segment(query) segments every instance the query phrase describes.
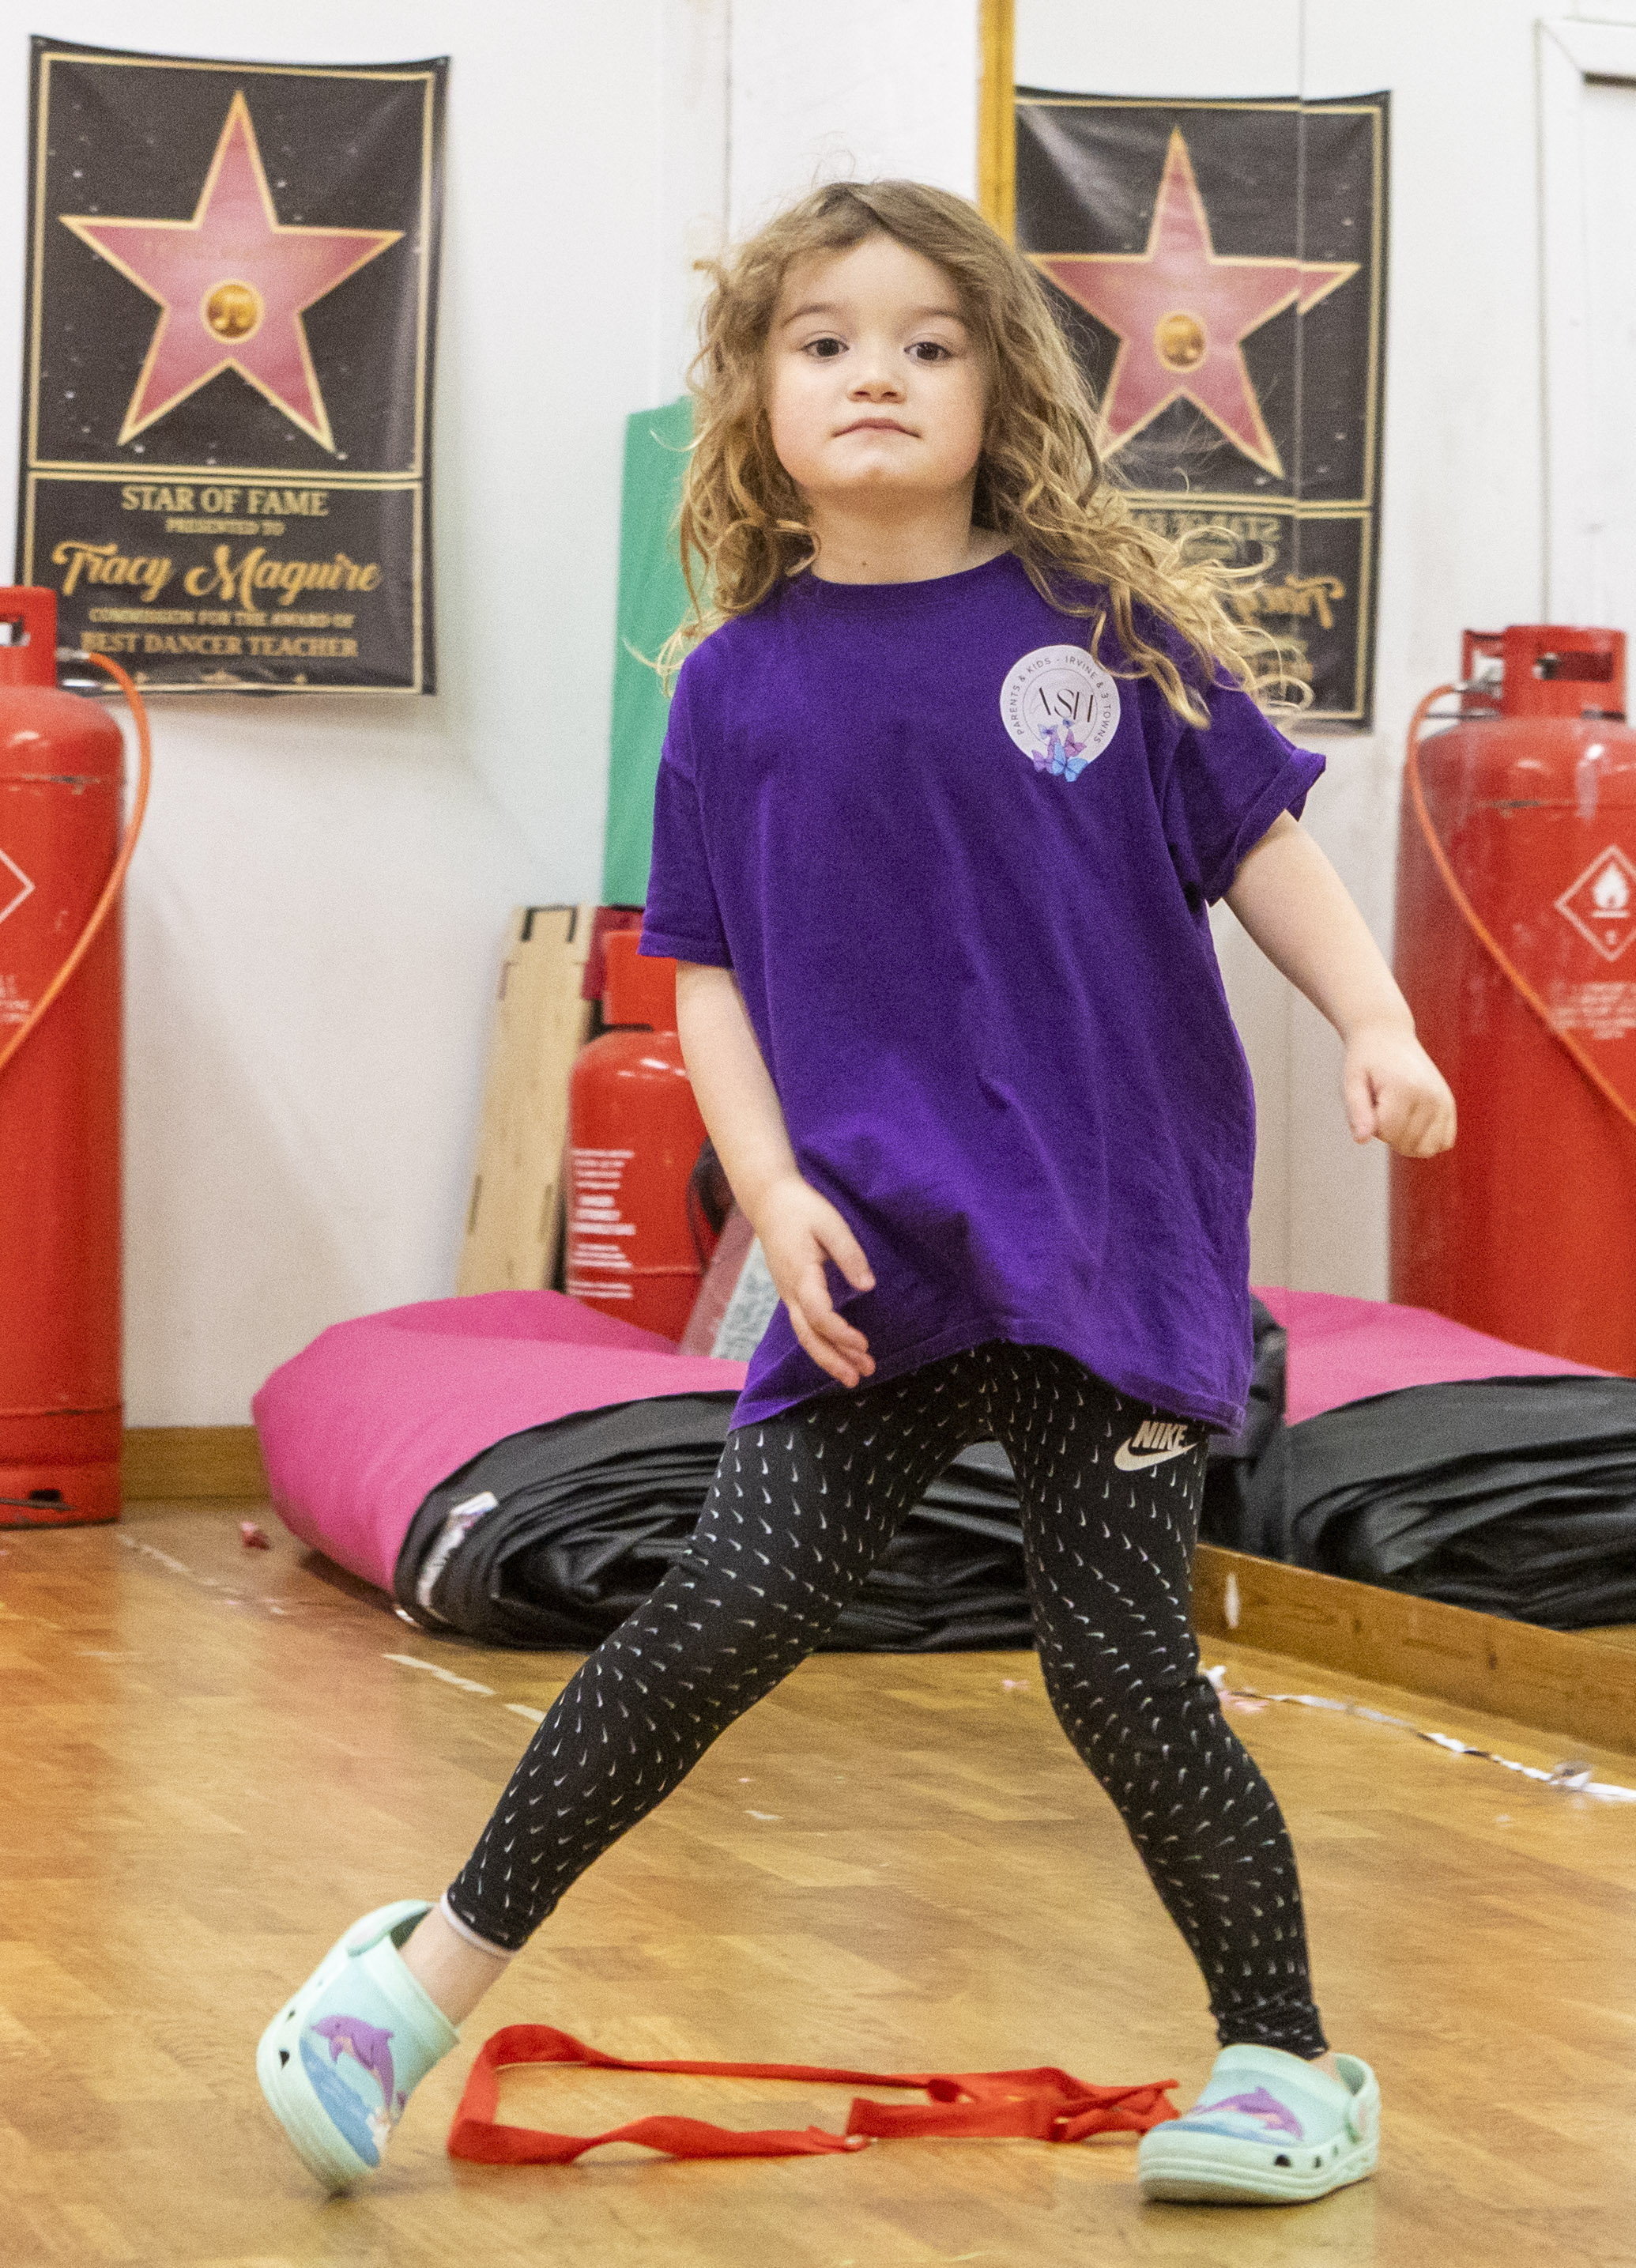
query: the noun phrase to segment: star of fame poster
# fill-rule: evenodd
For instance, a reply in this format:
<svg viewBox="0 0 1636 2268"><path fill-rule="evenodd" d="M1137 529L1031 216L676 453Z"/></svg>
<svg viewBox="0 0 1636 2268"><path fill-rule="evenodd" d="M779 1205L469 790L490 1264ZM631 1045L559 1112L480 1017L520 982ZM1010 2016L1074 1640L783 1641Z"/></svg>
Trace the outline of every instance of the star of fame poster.
<svg viewBox="0 0 1636 2268"><path fill-rule="evenodd" d="M236 63L114 52L36 37L32 45L31 181L18 581L56 591L63 644L115 655L150 690L327 692L434 689L429 534L430 415L446 60L357 68Z"/></svg>
<svg viewBox="0 0 1636 2268"><path fill-rule="evenodd" d="M1388 96L1380 92L1338 100L1165 100L1062 94L1019 88L1016 110L1016 240L1035 263L1103 407L1110 461L1145 522L1172 536L1187 531L1235 565L1252 567L1231 602L1280 638L1310 696L1308 721L1366 730L1371 718L1383 330Z"/></svg>

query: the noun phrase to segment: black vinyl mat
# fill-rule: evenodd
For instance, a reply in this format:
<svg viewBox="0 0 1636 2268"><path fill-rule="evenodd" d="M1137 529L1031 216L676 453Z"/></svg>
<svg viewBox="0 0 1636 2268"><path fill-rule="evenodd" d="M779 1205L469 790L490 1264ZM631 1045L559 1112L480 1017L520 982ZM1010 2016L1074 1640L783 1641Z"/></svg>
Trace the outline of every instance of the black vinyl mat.
<svg viewBox="0 0 1636 2268"><path fill-rule="evenodd" d="M730 1391L632 1402L561 1419L509 1437L472 1461L424 1501L400 1550L393 1591L407 1612L494 1645L580 1649L594 1646L646 1597L685 1545L699 1517L724 1442L736 1395ZM991 1442L965 1451L908 1516L829 1640L833 1649L909 1652L1029 1646L1032 1643L1014 1476L1002 1450Z"/></svg>
<svg viewBox="0 0 1636 2268"><path fill-rule="evenodd" d="M1636 1379L1557 1375L1471 1381L1413 1387L1359 1401L1277 1431L1248 1476L1236 1517L1213 1529L1213 1540L1311 1568L1559 1630L1636 1620Z"/></svg>

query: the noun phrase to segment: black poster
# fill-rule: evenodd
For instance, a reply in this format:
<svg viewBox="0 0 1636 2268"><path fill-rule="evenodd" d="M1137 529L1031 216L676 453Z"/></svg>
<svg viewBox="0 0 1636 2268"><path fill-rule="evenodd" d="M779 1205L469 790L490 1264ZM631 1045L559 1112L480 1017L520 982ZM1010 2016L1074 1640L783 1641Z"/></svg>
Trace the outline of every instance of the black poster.
<svg viewBox="0 0 1636 2268"><path fill-rule="evenodd" d="M1380 454L1389 96L1380 92L1338 100L1165 100L1017 92L1016 189L1017 241L1038 267L1104 408L1111 468L1131 492L1141 518L1169 534L1207 530L1233 564L1256 567L1232 602L1284 641L1311 693L1310 720L1365 729L1371 720Z"/></svg>
<svg viewBox="0 0 1636 2268"><path fill-rule="evenodd" d="M429 512L430 411L446 61L355 68L217 63L112 52L39 38L33 41L29 246L18 580L57 591L63 643L115 655L147 688L187 691L434 689Z"/></svg>

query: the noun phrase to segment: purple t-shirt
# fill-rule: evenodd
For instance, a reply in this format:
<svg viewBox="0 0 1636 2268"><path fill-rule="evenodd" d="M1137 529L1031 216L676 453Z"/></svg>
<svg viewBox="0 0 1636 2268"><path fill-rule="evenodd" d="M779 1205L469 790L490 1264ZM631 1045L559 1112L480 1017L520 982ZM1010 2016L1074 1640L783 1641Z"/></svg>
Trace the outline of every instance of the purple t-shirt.
<svg viewBox="0 0 1636 2268"><path fill-rule="evenodd" d="M1254 1144L1253 1093L1215 961L1207 909L1281 812L1299 812L1323 761L1293 747L1242 692L1216 689L1208 731L1184 725L1150 680L1113 676L1085 651L1086 623L1052 608L1009 554L972 571L918 583L857 585L798 577L697 647L679 673L660 771L643 952L734 968L803 1173L846 1217L869 1259L877 1285L860 1293L828 1268L835 1303L868 1336L878 1381L994 1337L1066 1351L1122 1392L1218 1427L1240 1424L1249 1379L1248 1225ZM734 1423L755 1422L839 1386L801 1350L781 1303L752 1359Z"/></svg>

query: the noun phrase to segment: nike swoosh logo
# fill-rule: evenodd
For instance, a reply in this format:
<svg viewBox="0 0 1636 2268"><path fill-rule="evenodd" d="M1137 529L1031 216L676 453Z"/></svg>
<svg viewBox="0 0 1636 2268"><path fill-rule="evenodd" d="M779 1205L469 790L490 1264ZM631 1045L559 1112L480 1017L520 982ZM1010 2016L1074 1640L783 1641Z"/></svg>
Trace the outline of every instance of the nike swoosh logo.
<svg viewBox="0 0 1636 2268"><path fill-rule="evenodd" d="M1126 1472L1136 1472L1189 1453L1194 1444L1187 1442L1176 1447L1153 1452L1133 1452L1127 1444L1123 1444L1116 1450L1113 1461L1117 1469Z"/></svg>

